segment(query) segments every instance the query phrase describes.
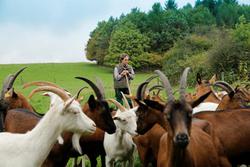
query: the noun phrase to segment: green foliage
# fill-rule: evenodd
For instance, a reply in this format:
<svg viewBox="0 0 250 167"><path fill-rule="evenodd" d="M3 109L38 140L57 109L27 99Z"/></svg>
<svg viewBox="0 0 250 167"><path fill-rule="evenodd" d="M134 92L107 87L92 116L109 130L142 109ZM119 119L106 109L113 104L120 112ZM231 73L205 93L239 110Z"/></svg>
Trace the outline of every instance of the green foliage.
<svg viewBox="0 0 250 167"><path fill-rule="evenodd" d="M236 25L236 29L221 35L218 40L213 47L209 52L209 62L212 68L213 72L218 73L224 72L225 74L225 80L233 82L240 78L237 77L247 78L246 77L246 71L249 71L250 67L250 49L249 40L250 36L249 29L249 22L247 25L244 20L245 20L243 16L242 18L241 16L240 23Z"/></svg>
<svg viewBox="0 0 250 167"><path fill-rule="evenodd" d="M237 4L233 3L222 3L218 8L216 19L217 20L217 24L221 26L233 27L237 21L237 20L239 16L238 12L238 8Z"/></svg>
<svg viewBox="0 0 250 167"><path fill-rule="evenodd" d="M146 69L149 70L163 68L174 77L185 66L192 66L194 71L199 71L204 70L206 74L224 72L226 77L230 75L230 80L236 80L239 73L243 69L249 69L249 45L250 47L249 37L250 5L239 5L237 0L197 0L194 7L187 3L182 9L178 9L175 0L166 0L163 8L160 3L154 3L151 9L146 13L137 8L132 9L130 13L121 15L118 19L111 18L107 21L100 22L97 27L91 34L86 50L88 59L93 60L97 60L97 64L104 65L113 66L118 63L118 56L122 53L128 53L131 58L131 63L136 70ZM198 61L200 65L197 63L191 64ZM239 16L241 20L238 22ZM226 33L230 31L233 33Z"/></svg>
<svg viewBox="0 0 250 167"><path fill-rule="evenodd" d="M185 39L177 41L174 47L169 50L165 55L165 59L164 61L163 68L167 75L172 80L176 82L178 82L179 78L177 77L182 70L187 66L191 67L194 72L202 71L207 71L208 66L206 62L207 62L206 57L206 51L212 46L211 42L206 36L190 35L185 38ZM193 78L195 77L190 77Z"/></svg>
<svg viewBox="0 0 250 167"><path fill-rule="evenodd" d="M165 10L176 10L177 8L177 3L176 5L175 0L167 0L165 3Z"/></svg>
<svg viewBox="0 0 250 167"><path fill-rule="evenodd" d="M158 29L155 28L148 32L147 36L148 35L150 39L150 50L153 52L163 53L172 47L174 43L177 39L182 38L187 34L189 30L188 23L187 23L185 15L181 12L176 10L167 10L159 16L161 18L161 22L155 23L155 25L159 24Z"/></svg>
<svg viewBox="0 0 250 167"><path fill-rule="evenodd" d="M138 67L139 65L136 58L142 54L146 51L148 47L148 43L149 39L145 36L143 36L140 32L135 26L135 25L130 22L124 22L126 23L121 23L117 26L115 31L112 34L112 38L110 42L109 52L107 56L105 58L105 64L108 65L113 66L118 63L119 54L123 53L127 53L130 57L132 64L134 67Z"/></svg>
<svg viewBox="0 0 250 167"><path fill-rule="evenodd" d="M249 51L250 47L250 23L247 23L247 22L244 16L243 15L239 18L239 22L240 23L236 24L236 28L233 32L233 36L236 42L242 43L243 47Z"/></svg>
<svg viewBox="0 0 250 167"><path fill-rule="evenodd" d="M86 51L86 55L89 60L96 60L98 64L102 65L104 63L104 59L108 52L110 38L114 27L116 25L116 21L111 17L108 22L103 21L103 22L98 23L98 27L91 33L91 37L88 42L87 44Z"/></svg>
<svg viewBox="0 0 250 167"><path fill-rule="evenodd" d="M203 6L199 6L191 10L186 10L186 12L184 11L186 15L188 23L191 29L192 28L193 28L197 26L206 25L211 25L215 24L215 19L211 12L210 13L209 9Z"/></svg>

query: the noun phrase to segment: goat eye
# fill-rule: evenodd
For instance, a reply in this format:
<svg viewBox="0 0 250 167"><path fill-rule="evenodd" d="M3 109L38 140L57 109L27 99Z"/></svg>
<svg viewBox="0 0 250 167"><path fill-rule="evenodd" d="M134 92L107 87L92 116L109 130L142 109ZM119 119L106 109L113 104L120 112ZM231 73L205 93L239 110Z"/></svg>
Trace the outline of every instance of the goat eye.
<svg viewBox="0 0 250 167"><path fill-rule="evenodd" d="M166 116L169 121L171 119L171 115L169 114L166 115Z"/></svg>

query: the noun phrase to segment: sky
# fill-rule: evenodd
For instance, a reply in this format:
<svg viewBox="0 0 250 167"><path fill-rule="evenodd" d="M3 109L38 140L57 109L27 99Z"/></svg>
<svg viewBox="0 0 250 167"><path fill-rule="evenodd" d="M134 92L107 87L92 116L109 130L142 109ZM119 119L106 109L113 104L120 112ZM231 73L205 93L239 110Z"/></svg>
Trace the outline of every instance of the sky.
<svg viewBox="0 0 250 167"><path fill-rule="evenodd" d="M41 0L0 0L0 64L46 63L49 62L86 62L88 61L85 56L85 49L89 36L90 32L96 28L98 22L106 20L111 16L118 17L123 13L124 14L130 13L131 9L136 7L145 12L149 11L154 3L159 2L164 6L165 0ZM189 3L193 6L196 0L175 0L179 8ZM250 0L238 0L239 3L250 4Z"/></svg>

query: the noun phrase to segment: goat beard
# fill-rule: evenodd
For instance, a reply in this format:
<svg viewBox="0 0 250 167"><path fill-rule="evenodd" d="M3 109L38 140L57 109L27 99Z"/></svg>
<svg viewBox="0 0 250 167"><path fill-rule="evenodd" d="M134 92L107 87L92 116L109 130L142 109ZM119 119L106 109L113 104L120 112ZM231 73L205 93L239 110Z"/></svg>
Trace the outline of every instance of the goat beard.
<svg viewBox="0 0 250 167"><path fill-rule="evenodd" d="M82 155L82 150L79 142L81 135L80 133L74 133L72 137L72 142L73 148L77 151Z"/></svg>

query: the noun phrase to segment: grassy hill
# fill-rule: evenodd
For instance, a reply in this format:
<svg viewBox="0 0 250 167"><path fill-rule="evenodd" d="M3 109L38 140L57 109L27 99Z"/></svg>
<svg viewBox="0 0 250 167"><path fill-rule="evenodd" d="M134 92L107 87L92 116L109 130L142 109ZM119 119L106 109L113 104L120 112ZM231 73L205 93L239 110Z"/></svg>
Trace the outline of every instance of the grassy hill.
<svg viewBox="0 0 250 167"><path fill-rule="evenodd" d="M29 67L20 74L15 83L14 87L16 92L21 92L25 95L28 96L28 95L34 87L25 89L22 88L22 85L27 82L34 81L50 81L57 84L71 92L74 95L81 87L86 86L90 87L84 82L80 80L73 78L77 76L82 76L87 78L95 82L97 77L101 79L104 85L106 97L114 97L113 80L113 68L103 67L97 66L96 64L86 63L48 63L46 64L22 64L4 65L0 65L0 85L2 88L3 79L10 74L13 74L21 68L24 67ZM36 111L43 113L47 108L49 103L47 98L39 95L35 95L31 100L32 105L38 110ZM132 93L134 94L138 85L151 75L153 73L136 73L135 79L132 81L131 86ZM81 93L84 97L84 101L86 101L90 94L94 94L93 93L92 89L88 88Z"/></svg>

